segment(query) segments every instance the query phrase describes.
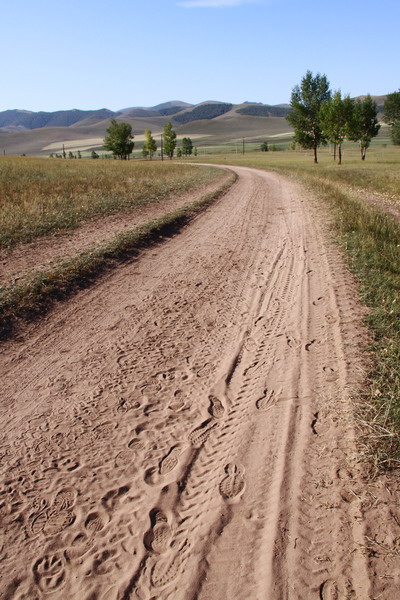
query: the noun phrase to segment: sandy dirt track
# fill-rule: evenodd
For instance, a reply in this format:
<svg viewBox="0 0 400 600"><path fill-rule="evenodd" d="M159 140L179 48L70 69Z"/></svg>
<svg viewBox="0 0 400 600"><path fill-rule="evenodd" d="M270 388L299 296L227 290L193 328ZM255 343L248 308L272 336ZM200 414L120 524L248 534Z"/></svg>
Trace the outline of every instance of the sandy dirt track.
<svg viewBox="0 0 400 600"><path fill-rule="evenodd" d="M361 315L351 277L344 268L339 253L323 234L321 213L299 186L275 174L232 166L240 177L232 189L179 235L155 247L56 310L22 340L4 344L1 362L1 479L0 597L5 599L120 600L340 600L397 599L400 582L399 558L393 552L369 549L369 539L392 551L399 532L382 484L367 493L358 464L348 395L360 380L359 333L353 322Z"/></svg>

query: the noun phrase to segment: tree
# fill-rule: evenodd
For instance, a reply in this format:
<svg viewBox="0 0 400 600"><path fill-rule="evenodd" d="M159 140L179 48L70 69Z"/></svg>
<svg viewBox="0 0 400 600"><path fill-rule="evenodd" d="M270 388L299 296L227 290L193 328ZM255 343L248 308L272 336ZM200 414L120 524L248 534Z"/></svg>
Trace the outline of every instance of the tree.
<svg viewBox="0 0 400 600"><path fill-rule="evenodd" d="M400 146L400 89L399 91L388 94L384 104L384 120L391 128L391 135L393 143Z"/></svg>
<svg viewBox="0 0 400 600"><path fill-rule="evenodd" d="M163 136L164 152L171 160L173 157L176 145L176 132L172 128L172 123L171 122L164 124L163 132Z"/></svg>
<svg viewBox="0 0 400 600"><path fill-rule="evenodd" d="M181 148L177 148L177 156L178 158L182 157L182 155L183 153Z"/></svg>
<svg viewBox="0 0 400 600"><path fill-rule="evenodd" d="M77 155L78 159L81 159L82 158L80 150L78 150Z"/></svg>
<svg viewBox="0 0 400 600"><path fill-rule="evenodd" d="M268 143L266 142L264 142L262 143L260 148L262 152L268 152L269 150Z"/></svg>
<svg viewBox="0 0 400 600"><path fill-rule="evenodd" d="M134 145L132 131L132 126L128 123L122 122L118 122L114 119L111 119L110 126L106 129L107 135L103 141L105 149L111 151L115 157L126 160L133 151Z"/></svg>
<svg viewBox="0 0 400 600"><path fill-rule="evenodd" d="M184 137L182 140L182 154L186 156L190 156L192 154L193 150L193 144L191 138L187 137Z"/></svg>
<svg viewBox="0 0 400 600"><path fill-rule="evenodd" d="M329 87L329 83L326 76L318 73L314 78L311 71L307 71L300 84L295 86L292 91L291 100L291 104L292 110L286 118L294 129L294 141L298 143L304 148L308 148L313 149L314 155L314 162L318 163L317 154L317 149L322 144L326 144L326 138L323 133L320 121L320 112L321 106L329 100L331 93Z"/></svg>
<svg viewBox="0 0 400 600"><path fill-rule="evenodd" d="M354 105L354 107L351 120L348 126L348 132L347 137L352 141L359 142L361 155L361 159L365 160L367 148L370 146L371 139L377 135L380 128L377 117L377 108L376 104L368 94L362 101L358 100Z"/></svg>
<svg viewBox="0 0 400 600"><path fill-rule="evenodd" d="M391 135L393 143L396 145L400 145L400 121L394 123L392 127Z"/></svg>
<svg viewBox="0 0 400 600"><path fill-rule="evenodd" d="M68 157L69 159L73 159L74 157L73 153L71 152L73 151L69 151Z"/></svg>
<svg viewBox="0 0 400 600"><path fill-rule="evenodd" d="M152 160L152 158L157 149L157 145L155 140L152 136L151 130L147 129L145 131L145 141L144 148L147 152L147 155L150 156L150 160Z"/></svg>
<svg viewBox="0 0 400 600"><path fill-rule="evenodd" d="M91 154L91 158L94 159L98 159L99 157L98 153L94 150L92 150Z"/></svg>
<svg viewBox="0 0 400 600"><path fill-rule="evenodd" d="M349 123L351 122L354 104L349 96L342 97L340 91L336 91L330 99L321 106L320 117L322 129L324 134L329 141L334 144L334 159L336 159L336 148L338 148L338 164L340 165L342 161L342 144L347 134Z"/></svg>

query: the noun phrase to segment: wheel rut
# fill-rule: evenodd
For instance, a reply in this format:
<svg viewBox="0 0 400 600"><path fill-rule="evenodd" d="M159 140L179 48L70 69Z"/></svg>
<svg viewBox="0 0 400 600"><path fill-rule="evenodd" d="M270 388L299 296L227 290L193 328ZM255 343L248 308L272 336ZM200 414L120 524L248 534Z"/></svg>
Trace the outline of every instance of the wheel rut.
<svg viewBox="0 0 400 600"><path fill-rule="evenodd" d="M359 351L355 340L344 327L358 310L351 294L343 294L350 284L340 256L322 232L318 211L301 188L277 175L233 166L240 178L230 191L179 235L123 267L57 310L22 341L9 342L1 359L3 398L0 408L2 447L0 506L4 537L0 539L1 573L0 586L8 599L191 600L294 599L369 599L372 587L370 565L362 549L364 530L362 507L351 491L346 469L355 450L352 422L342 416L349 412L348 389L358 384ZM397 596L386 585L385 592L389 600Z"/></svg>

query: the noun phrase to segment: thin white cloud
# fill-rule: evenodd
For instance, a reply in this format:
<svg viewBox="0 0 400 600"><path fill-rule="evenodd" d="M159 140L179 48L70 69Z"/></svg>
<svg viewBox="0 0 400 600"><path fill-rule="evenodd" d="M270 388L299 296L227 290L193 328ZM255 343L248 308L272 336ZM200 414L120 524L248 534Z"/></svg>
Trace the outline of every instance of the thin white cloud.
<svg viewBox="0 0 400 600"><path fill-rule="evenodd" d="M187 0L178 3L178 5L188 8L205 7L210 7L214 8L227 7L237 6L249 3L253 3L259 0Z"/></svg>

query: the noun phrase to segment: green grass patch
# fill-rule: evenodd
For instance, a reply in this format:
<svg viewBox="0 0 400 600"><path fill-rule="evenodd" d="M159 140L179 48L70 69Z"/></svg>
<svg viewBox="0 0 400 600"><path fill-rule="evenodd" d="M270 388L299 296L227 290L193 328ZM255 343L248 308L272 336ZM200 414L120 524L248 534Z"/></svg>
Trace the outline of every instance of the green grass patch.
<svg viewBox="0 0 400 600"><path fill-rule="evenodd" d="M68 259L51 271L36 273L27 281L20 285L14 285L0 288L0 339L7 339L25 322L31 321L47 312L56 300L64 300L80 289L87 287L102 274L128 259L138 255L143 248L155 243L159 243L177 232L197 215L221 196L228 187L237 179L233 174L213 192L206 194L199 200L151 221L130 231L119 235L106 245L91 251L81 253Z"/></svg>
<svg viewBox="0 0 400 600"><path fill-rule="evenodd" d="M181 194L217 180L222 175L215 169L200 169L190 165L151 161L71 160L18 157L0 157L0 248L10 248L21 243L29 242L39 237L51 234L62 234L81 225L84 221L106 215L135 211L140 206L165 200L173 194Z"/></svg>

